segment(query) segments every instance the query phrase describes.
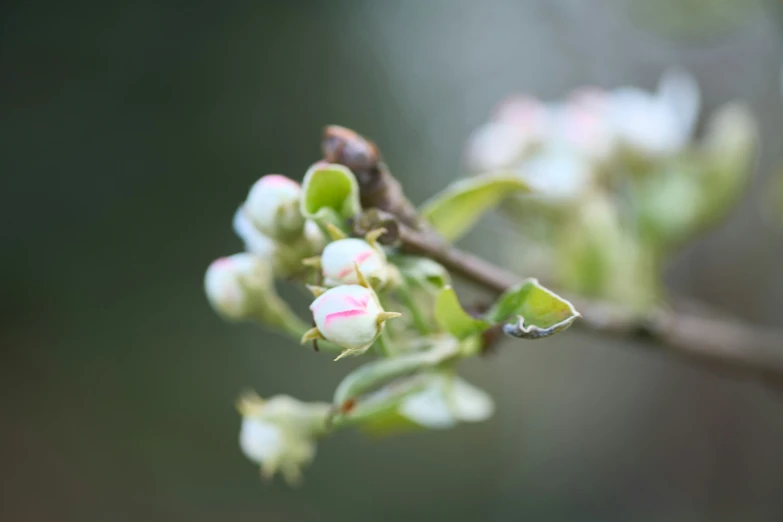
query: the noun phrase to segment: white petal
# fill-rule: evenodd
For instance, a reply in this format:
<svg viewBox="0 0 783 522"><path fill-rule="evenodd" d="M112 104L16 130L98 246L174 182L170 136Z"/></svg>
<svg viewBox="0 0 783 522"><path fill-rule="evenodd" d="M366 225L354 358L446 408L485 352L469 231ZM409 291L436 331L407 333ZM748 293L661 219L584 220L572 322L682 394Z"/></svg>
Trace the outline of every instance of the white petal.
<svg viewBox="0 0 783 522"><path fill-rule="evenodd" d="M476 171L490 171L512 166L520 157L530 143L530 137L526 135L524 131L512 125L505 123L492 122L484 125L475 131L469 141L467 151L467 161L470 168Z"/></svg>
<svg viewBox="0 0 783 522"><path fill-rule="evenodd" d="M233 228L235 232L245 244L245 250L258 256L269 260L273 259L276 250L276 246L275 242L260 231L250 222L242 206L235 213L233 221Z"/></svg>
<svg viewBox="0 0 783 522"><path fill-rule="evenodd" d="M452 384L453 388L452 396L454 411L457 418L462 421L469 422L478 422L483 421L490 417L494 412L494 403L490 395L460 378L456 378Z"/></svg>
<svg viewBox="0 0 783 522"><path fill-rule="evenodd" d="M698 117L701 101L700 89L696 80L689 72L680 68L672 68L665 71L659 83L658 92L659 98L671 108L677 119L678 125L678 133L682 140L689 137L693 134Z"/></svg>
<svg viewBox="0 0 783 522"><path fill-rule="evenodd" d="M266 461L272 460L279 456L283 448L284 437L281 429L277 425L252 418L244 418L242 423L239 440L240 446L244 454L250 459L260 464Z"/></svg>
<svg viewBox="0 0 783 522"><path fill-rule="evenodd" d="M450 428L456 424L456 419L445 399L442 379L438 379L421 391L412 395L404 400L400 407L400 413L412 421L425 427L433 429L439 429Z"/></svg>
<svg viewBox="0 0 783 522"><path fill-rule="evenodd" d="M573 153L560 149L548 149L528 160L520 169L520 175L530 184L533 189L543 195L558 198L566 199L576 197L588 187L592 180L592 168L586 160Z"/></svg>

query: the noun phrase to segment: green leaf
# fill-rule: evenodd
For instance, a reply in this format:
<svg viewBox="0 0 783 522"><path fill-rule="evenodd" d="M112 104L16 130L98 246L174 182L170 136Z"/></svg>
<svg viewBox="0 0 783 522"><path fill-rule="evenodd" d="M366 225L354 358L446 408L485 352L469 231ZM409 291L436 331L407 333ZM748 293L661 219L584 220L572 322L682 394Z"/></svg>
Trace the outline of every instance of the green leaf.
<svg viewBox="0 0 783 522"><path fill-rule="evenodd" d="M346 230L346 220L359 213L361 209L358 184L354 175L348 168L337 164L329 164L320 162L313 165L307 172L303 181L303 196L301 200L301 212L305 218L314 220L323 230L329 223L343 230Z"/></svg>
<svg viewBox="0 0 783 522"><path fill-rule="evenodd" d="M728 210L734 206L743 193L752 172L757 156L759 130L755 119L749 108L741 103L736 102L726 104L717 110L708 123L701 149L705 171L703 178L704 203L702 211L702 221L712 222L726 214Z"/></svg>
<svg viewBox="0 0 783 522"><path fill-rule="evenodd" d="M425 203L420 210L421 215L447 240L454 241L458 239L468 231L484 213L493 209L505 198L518 193L525 193L530 191L529 186L517 176L509 174L493 174L458 181Z"/></svg>
<svg viewBox="0 0 783 522"><path fill-rule="evenodd" d="M474 335L479 334L489 328L491 324L484 320L479 318L475 318L470 315L463 309L455 292L452 287L446 286L439 294L436 300L435 307L435 318L438 324L442 329L460 340L464 340Z"/></svg>
<svg viewBox="0 0 783 522"><path fill-rule="evenodd" d="M519 285L508 290L502 295L485 315L486 319L492 323L504 322L514 317L518 318L515 323L504 325L504 332L508 335L521 338L532 339L537 339L549 336L564 330L569 327L580 314L576 311L571 303L541 285L534 279L528 279Z"/></svg>

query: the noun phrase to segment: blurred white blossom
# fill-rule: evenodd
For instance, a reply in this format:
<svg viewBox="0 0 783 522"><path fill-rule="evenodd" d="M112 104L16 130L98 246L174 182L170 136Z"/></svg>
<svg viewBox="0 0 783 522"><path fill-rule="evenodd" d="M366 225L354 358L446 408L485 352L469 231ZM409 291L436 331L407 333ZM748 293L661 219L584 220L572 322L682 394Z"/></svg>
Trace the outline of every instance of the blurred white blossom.
<svg viewBox="0 0 783 522"><path fill-rule="evenodd" d="M305 403L285 395L280 395L264 400L254 395L249 395L242 398L238 406L243 417L239 437L239 445L246 457L260 466L264 475L269 479L279 470L289 483L297 483L301 477L301 468L311 462L316 452L316 439L325 432L329 405L324 403Z"/></svg>
<svg viewBox="0 0 783 522"><path fill-rule="evenodd" d="M490 396L485 392L473 386L457 376L444 374L435 374L429 377L429 381L422 390L407 397L400 406L399 413L410 420L422 426L433 429L449 428L460 422L480 422L490 417L494 411L494 404Z"/></svg>
<svg viewBox="0 0 783 522"><path fill-rule="evenodd" d="M474 132L467 145L466 160L471 171L481 173L502 170L518 171L540 194L558 197L576 197L595 180L595 173L600 165L615 158L622 149L629 149L640 155L652 158L676 154L689 144L698 118L700 94L696 80L684 70L674 68L665 72L655 93L627 86L610 89L583 86L562 101L546 103L527 96L513 96L501 104L492 119Z"/></svg>

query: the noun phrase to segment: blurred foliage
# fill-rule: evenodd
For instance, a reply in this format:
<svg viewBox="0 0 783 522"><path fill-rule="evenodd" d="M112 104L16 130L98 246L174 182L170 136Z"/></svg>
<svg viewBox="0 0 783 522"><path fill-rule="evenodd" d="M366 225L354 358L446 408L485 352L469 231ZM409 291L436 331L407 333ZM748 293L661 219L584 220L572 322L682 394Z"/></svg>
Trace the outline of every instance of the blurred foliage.
<svg viewBox="0 0 783 522"><path fill-rule="evenodd" d="M544 103L527 96L515 96L500 105L492 120L475 131L468 145L468 162L474 173L501 168L513 172L532 187L531 195L519 195L505 204L506 212L522 236L522 240L505 243L520 272L539 274L556 287L585 296L611 301L640 310L658 304L663 297L662 270L665 261L678 249L727 215L737 203L755 165L758 138L757 123L747 107L737 102L724 105L709 118L703 139L692 137L701 99L696 81L684 71L674 69L664 73L657 92L649 93L630 86L607 90L586 87L575 91L563 102ZM526 266L525 256L516 254L528 250L538 251L535 262Z"/></svg>

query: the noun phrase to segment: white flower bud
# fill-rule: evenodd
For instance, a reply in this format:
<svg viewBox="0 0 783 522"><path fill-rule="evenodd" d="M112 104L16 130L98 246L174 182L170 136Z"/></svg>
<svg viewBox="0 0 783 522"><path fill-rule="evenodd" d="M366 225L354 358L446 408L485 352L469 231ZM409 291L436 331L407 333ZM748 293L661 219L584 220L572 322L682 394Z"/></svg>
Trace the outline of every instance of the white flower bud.
<svg viewBox="0 0 783 522"><path fill-rule="evenodd" d="M343 284L358 284L359 282L355 267L357 266L366 279L378 285L383 285L387 278L387 267L385 258L382 252L378 250L362 239L354 238L345 238L330 243L324 248L321 258L321 265L325 286L335 286Z"/></svg>
<svg viewBox="0 0 783 522"><path fill-rule="evenodd" d="M209 266L205 276L205 291L212 306L219 314L228 319L238 320L250 317L254 313L259 295L267 291L272 280L272 275L269 265L259 258L249 253L242 253L218 259Z"/></svg>
<svg viewBox="0 0 783 522"><path fill-rule="evenodd" d="M304 220L299 207L299 202L302 191L300 185L294 181L282 175L266 175L259 179L251 188L244 206L247 216L257 229L269 237L283 239L302 234Z"/></svg>
<svg viewBox="0 0 783 522"><path fill-rule="evenodd" d="M318 330L325 339L341 347L354 352L362 351L370 346L380 333L385 320L398 314L384 312L379 303L376 294L372 290L359 285L344 285L327 290L314 301L310 307Z"/></svg>

